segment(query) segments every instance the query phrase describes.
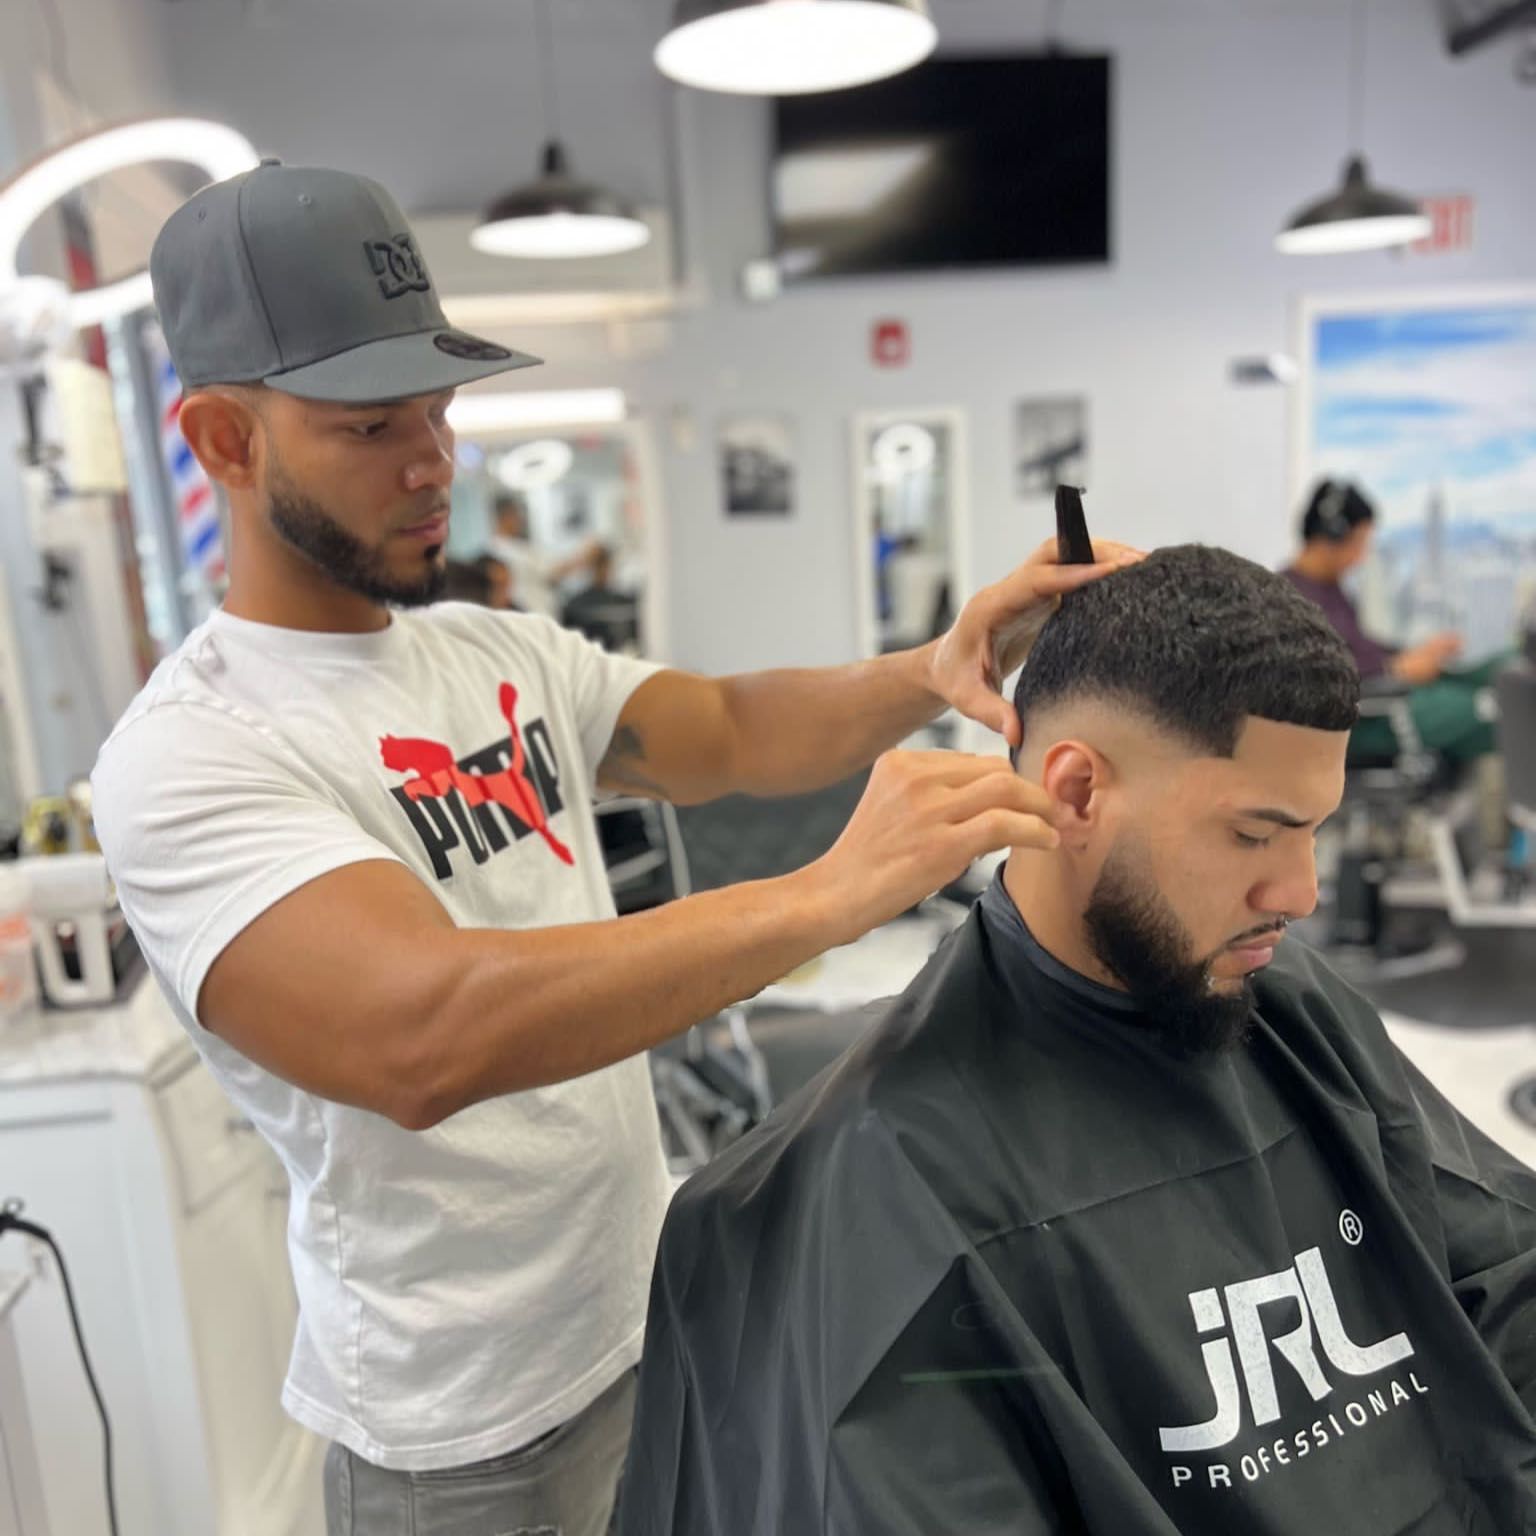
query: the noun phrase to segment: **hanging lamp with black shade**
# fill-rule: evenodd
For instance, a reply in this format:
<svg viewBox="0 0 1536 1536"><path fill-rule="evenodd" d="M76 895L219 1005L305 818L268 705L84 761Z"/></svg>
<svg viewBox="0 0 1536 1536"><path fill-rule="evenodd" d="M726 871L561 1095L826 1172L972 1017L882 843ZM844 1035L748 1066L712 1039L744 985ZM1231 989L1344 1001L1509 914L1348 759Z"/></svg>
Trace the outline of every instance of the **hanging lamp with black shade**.
<svg viewBox="0 0 1536 1536"><path fill-rule="evenodd" d="M1352 150L1339 188L1300 209L1276 238L1276 249L1287 254L1333 254L1400 246L1429 235L1433 224L1415 199L1381 188L1371 182L1364 154L1359 151L1365 56L1363 0L1352 0L1351 78L1349 88L1349 127Z"/></svg>
<svg viewBox="0 0 1536 1536"><path fill-rule="evenodd" d="M486 254L541 259L566 259L607 255L638 249L650 240L650 228L625 202L607 190L573 177L559 132L549 0L534 0L540 40L540 67L546 83L543 90L550 136L543 149L542 172L538 179L514 189L492 203L469 238L474 248Z"/></svg>
<svg viewBox="0 0 1536 1536"><path fill-rule="evenodd" d="M671 27L655 51L655 62L662 72L679 83L702 89L741 94L792 95L845 88L892 76L913 67L934 50L938 36L924 0L676 0Z"/></svg>

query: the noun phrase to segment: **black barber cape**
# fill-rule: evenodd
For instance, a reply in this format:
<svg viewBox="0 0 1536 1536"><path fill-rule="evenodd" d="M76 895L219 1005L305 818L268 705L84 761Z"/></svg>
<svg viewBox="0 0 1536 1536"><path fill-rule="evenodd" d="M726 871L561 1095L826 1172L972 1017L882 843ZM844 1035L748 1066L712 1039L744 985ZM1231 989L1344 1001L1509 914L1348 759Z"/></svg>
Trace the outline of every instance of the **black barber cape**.
<svg viewBox="0 0 1536 1536"><path fill-rule="evenodd" d="M1130 1000L1071 973L1038 947L999 883L853 1051L680 1192L661 1240L621 1536L1014 1536L1085 1532L1108 1536L1516 1536L1536 1529L1536 1175L1472 1128L1394 1049L1373 1009L1294 940L1259 979L1255 1032L1237 1052L1181 1061L1141 1026Z"/></svg>

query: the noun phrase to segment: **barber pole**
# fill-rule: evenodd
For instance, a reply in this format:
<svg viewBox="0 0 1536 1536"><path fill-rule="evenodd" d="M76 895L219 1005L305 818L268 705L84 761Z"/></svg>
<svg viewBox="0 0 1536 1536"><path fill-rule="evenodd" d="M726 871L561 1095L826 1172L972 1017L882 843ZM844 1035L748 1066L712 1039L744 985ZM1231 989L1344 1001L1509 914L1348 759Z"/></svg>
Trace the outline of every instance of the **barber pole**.
<svg viewBox="0 0 1536 1536"><path fill-rule="evenodd" d="M158 329L151 329L146 340L155 377L162 456L173 488L184 569L211 584L224 579L225 558L218 504L211 482L193 454L178 426L183 394L182 385Z"/></svg>

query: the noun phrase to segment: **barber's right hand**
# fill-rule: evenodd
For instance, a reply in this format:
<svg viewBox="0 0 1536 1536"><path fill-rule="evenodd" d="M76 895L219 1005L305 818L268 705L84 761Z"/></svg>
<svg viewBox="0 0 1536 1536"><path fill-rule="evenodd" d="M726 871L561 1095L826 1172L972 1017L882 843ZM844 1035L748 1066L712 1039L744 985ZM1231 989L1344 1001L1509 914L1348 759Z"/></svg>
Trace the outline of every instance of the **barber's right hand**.
<svg viewBox="0 0 1536 1536"><path fill-rule="evenodd" d="M979 857L1002 849L1050 849L1061 841L1052 821L1053 803L1042 787L1021 778L1006 759L949 752L891 751L877 760L862 798L835 846L806 871L829 898L830 921L839 934L834 943L846 942L895 917L958 878Z"/></svg>

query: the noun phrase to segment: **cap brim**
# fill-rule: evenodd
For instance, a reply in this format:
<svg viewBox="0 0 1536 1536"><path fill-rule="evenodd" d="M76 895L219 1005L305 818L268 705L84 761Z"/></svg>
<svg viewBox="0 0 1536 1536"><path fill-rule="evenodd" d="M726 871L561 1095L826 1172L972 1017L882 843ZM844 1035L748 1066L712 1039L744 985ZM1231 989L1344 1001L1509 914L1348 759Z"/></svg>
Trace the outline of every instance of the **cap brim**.
<svg viewBox="0 0 1536 1536"><path fill-rule="evenodd" d="M345 404L379 403L435 394L512 370L538 365L542 360L450 328L435 327L431 330L373 341L311 364L267 376L262 382L272 388L301 398Z"/></svg>

